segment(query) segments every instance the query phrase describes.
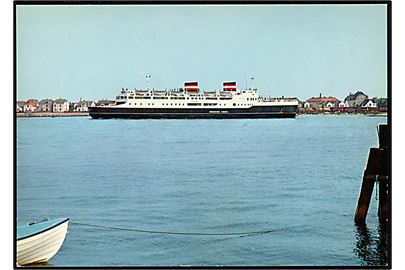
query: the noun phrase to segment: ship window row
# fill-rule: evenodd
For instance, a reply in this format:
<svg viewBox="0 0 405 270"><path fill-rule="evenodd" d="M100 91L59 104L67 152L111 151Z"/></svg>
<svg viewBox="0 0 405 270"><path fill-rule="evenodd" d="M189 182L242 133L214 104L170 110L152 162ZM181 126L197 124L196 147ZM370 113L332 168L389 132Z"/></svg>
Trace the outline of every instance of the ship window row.
<svg viewBox="0 0 405 270"><path fill-rule="evenodd" d="M129 97L123 96L117 96L116 98L117 100L122 99L163 99L182 100L186 100L184 99L191 100L218 100L218 99L217 97L174 97L156 96L152 98L151 96L127 96ZM233 98L231 97L220 97L219 100L230 100ZM256 99L251 98L246 100L258 100Z"/></svg>
<svg viewBox="0 0 405 270"><path fill-rule="evenodd" d="M253 104L241 104L233 103L233 106L253 106Z"/></svg>
<svg viewBox="0 0 405 270"><path fill-rule="evenodd" d="M168 104L170 103L163 103L160 105L165 106L170 106L168 105L173 106L185 106L185 104L177 103L173 104L173 103ZM150 107L150 105L154 106L156 104L152 103L148 103L147 105L149 105ZM128 105L132 105L132 103L128 103L130 104ZM137 103L133 103L135 105L137 105ZM142 105L142 103L139 103L139 105ZM122 104L124 103L119 103Z"/></svg>
<svg viewBox="0 0 405 270"><path fill-rule="evenodd" d="M170 106L168 105L173 106L183 106L186 104L176 103L175 104L171 103L170 104L168 103L164 104L166 103L162 103L163 106Z"/></svg>
<svg viewBox="0 0 405 270"><path fill-rule="evenodd" d="M150 103L146 104L149 105L150 107L150 105L154 106L154 103ZM132 105L132 103L129 103L129 105ZM137 103L134 103L134 105L137 105ZM139 103L139 105L142 105L142 103ZM121 102L121 104L122 104L122 103ZM164 105L164 104L163 103L163 105ZM179 103L179 105L180 105L180 104Z"/></svg>
<svg viewBox="0 0 405 270"><path fill-rule="evenodd" d="M226 106L226 104L216 103L187 103L187 107L188 106ZM163 103L160 105L165 106L185 106L186 104L184 103ZM233 103L233 106L251 106L254 104L241 104ZM132 104L136 106L138 103L132 103L130 101L129 105L133 105ZM152 105L153 106L156 104L152 103L147 103L148 106ZM115 104L120 105L118 104L123 104L126 102L118 102ZM142 103L139 103L140 104L138 105L142 105Z"/></svg>

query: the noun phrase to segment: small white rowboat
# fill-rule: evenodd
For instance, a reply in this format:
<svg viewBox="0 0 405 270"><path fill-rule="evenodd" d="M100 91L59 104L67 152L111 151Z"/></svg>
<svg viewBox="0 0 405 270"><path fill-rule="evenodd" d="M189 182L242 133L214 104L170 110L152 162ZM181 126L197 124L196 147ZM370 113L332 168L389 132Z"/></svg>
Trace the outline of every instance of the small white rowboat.
<svg viewBox="0 0 405 270"><path fill-rule="evenodd" d="M56 254L62 245L66 235L68 226L69 218L61 218L57 219L17 226L17 249L16 260L18 265L23 265L46 262Z"/></svg>

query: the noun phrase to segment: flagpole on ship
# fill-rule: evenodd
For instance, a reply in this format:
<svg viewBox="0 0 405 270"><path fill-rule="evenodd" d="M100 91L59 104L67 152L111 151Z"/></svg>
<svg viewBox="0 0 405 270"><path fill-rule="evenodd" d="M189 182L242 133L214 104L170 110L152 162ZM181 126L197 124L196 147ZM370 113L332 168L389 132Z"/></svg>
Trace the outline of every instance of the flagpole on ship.
<svg viewBox="0 0 405 270"><path fill-rule="evenodd" d="M251 90L253 90L253 83L254 77L249 77L251 76L246 75L246 90L248 90L248 81L250 80L251 81L250 86L249 90L250 89Z"/></svg>
<svg viewBox="0 0 405 270"><path fill-rule="evenodd" d="M141 72L141 74L145 79L147 86L147 91L149 91L149 84L151 76L151 75L152 74L148 73Z"/></svg>
<svg viewBox="0 0 405 270"><path fill-rule="evenodd" d="M149 86L151 75L150 74L146 74L147 89L149 91L150 91L150 87Z"/></svg>

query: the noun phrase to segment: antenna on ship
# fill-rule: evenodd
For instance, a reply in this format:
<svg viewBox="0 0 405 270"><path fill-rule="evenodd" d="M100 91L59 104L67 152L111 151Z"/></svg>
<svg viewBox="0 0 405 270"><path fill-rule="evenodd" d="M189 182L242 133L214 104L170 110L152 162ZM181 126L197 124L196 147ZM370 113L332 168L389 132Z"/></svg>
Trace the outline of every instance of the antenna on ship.
<svg viewBox="0 0 405 270"><path fill-rule="evenodd" d="M149 86L151 75L150 73L141 73L144 77L146 81L147 86L147 90L149 90Z"/></svg>
<svg viewBox="0 0 405 270"><path fill-rule="evenodd" d="M251 91L253 88L253 83L254 77L253 77L246 75L246 90L248 90L248 82L249 80L251 81L250 86L249 90L250 89Z"/></svg>

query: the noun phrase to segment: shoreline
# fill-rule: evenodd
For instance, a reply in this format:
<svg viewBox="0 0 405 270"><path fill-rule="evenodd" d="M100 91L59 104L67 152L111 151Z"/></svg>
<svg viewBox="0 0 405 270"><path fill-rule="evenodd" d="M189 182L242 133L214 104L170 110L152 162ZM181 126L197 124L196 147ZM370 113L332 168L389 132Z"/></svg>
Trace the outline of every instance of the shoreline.
<svg viewBox="0 0 405 270"><path fill-rule="evenodd" d="M337 112L297 112L297 115L334 115L338 116L343 115L356 115L373 116L388 116L388 113L386 112L339 112L335 111Z"/></svg>
<svg viewBox="0 0 405 270"><path fill-rule="evenodd" d="M31 113L18 112L17 114L16 112L16 117L19 118L39 117L70 117L85 116L89 116L89 113L87 112L29 112Z"/></svg>

